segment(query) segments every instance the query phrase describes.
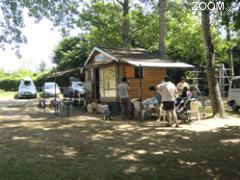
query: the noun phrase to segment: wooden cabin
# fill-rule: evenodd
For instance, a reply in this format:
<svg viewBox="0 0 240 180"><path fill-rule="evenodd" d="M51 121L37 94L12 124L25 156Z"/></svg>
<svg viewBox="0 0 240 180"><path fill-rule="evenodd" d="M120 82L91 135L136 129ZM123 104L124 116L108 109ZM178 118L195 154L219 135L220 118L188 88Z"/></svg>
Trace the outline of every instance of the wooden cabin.
<svg viewBox="0 0 240 180"><path fill-rule="evenodd" d="M144 49L134 48L122 48L114 49L94 47L88 58L85 63L83 68L85 73L85 83L87 88L91 93L93 99L97 99L102 102L106 102L110 103L119 102L117 86L121 81L122 77L127 77L129 80L130 89L129 94L130 98L139 98L141 94L143 99L147 98L152 97L152 92L149 91L149 87L157 85L162 81L164 77L167 73L167 68L193 68L193 66L189 64L179 62L175 62L170 60L164 59L160 59L157 54L152 53ZM141 73L139 75L139 69L141 69ZM140 80L140 77L142 73L142 77Z"/></svg>

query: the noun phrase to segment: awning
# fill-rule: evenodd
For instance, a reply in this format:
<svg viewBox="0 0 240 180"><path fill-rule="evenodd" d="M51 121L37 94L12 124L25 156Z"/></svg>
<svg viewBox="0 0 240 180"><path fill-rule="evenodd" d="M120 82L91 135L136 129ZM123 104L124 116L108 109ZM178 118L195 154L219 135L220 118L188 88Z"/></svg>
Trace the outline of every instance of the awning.
<svg viewBox="0 0 240 180"><path fill-rule="evenodd" d="M193 65L181 62L165 62L149 61L136 61L126 60L123 62L125 62L132 65L137 66L141 65L143 67L154 67L171 68L194 68L195 66Z"/></svg>

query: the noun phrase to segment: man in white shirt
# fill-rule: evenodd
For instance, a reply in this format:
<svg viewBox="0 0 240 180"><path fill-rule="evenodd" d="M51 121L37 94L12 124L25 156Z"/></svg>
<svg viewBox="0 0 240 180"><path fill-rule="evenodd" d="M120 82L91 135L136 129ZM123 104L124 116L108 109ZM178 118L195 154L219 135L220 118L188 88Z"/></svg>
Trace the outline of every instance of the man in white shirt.
<svg viewBox="0 0 240 180"><path fill-rule="evenodd" d="M167 113L170 126L172 126L172 119L175 123L177 128L179 126L176 113L175 110L175 100L178 93L176 86L171 82L168 76L164 77L164 82L158 85L157 87L160 92L162 96L163 108Z"/></svg>
<svg viewBox="0 0 240 180"><path fill-rule="evenodd" d="M186 86L187 90L190 90L189 84L187 83L184 77L182 77L181 80L177 85L177 89L179 93L179 95L182 95L183 90Z"/></svg>
<svg viewBox="0 0 240 180"><path fill-rule="evenodd" d="M129 119L130 112L129 108L130 110L130 104L128 92L129 88L128 83L128 81L126 77L124 77L123 76L122 81L118 86L118 93L120 98L121 104L121 111L122 119L124 120Z"/></svg>

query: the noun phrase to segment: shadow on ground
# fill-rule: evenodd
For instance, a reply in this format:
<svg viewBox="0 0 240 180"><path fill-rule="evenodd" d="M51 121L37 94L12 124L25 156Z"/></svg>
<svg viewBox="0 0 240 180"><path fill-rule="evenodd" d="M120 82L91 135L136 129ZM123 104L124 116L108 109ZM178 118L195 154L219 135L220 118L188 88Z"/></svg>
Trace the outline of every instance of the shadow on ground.
<svg viewBox="0 0 240 180"><path fill-rule="evenodd" d="M165 128L157 122L138 122L104 121L98 118L82 113L75 113L71 118L55 118L52 112L45 113L34 106L22 107L0 108L0 179L185 179L238 179L240 176L239 167L240 169L240 125L220 127L206 131L195 131L195 129L187 129L183 127L178 129L172 128Z"/></svg>

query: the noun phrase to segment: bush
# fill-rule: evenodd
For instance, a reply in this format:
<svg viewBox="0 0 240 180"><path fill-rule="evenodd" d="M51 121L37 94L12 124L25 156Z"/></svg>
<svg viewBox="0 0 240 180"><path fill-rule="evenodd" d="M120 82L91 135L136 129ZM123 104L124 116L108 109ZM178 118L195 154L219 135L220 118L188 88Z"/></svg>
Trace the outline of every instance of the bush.
<svg viewBox="0 0 240 180"><path fill-rule="evenodd" d="M48 72L42 72L37 74L33 74L31 71L23 70L23 69L16 72L11 73L7 73L1 70L0 71L1 76L0 77L0 89L4 90L5 91L17 91L21 80L25 77L31 77L33 80L37 88L42 86L42 79L43 79L48 76Z"/></svg>

